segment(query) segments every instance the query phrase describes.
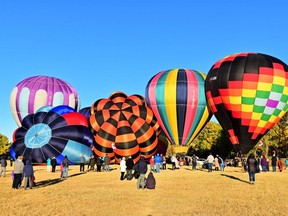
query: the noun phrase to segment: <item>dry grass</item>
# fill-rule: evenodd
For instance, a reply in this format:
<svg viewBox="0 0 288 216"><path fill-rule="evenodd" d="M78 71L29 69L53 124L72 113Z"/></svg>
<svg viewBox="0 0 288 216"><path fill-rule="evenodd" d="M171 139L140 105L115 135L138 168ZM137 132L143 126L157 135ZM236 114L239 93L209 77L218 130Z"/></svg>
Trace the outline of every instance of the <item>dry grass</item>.
<svg viewBox="0 0 288 216"><path fill-rule="evenodd" d="M31 190L24 190L22 186L19 190L12 190L11 167L9 167L6 178L0 177L0 203L1 215L68 215L72 216L77 215L120 215L154 216L159 215L198 215L202 216L217 215L242 215L246 216L257 215L261 216L270 215L287 216L288 190L288 170L274 173L271 172L256 174L256 185L248 185L248 174L241 172L240 168L227 167L224 172L191 171L191 167L183 167L179 170L165 170L155 175L157 183L155 190L136 190L136 179L129 181L120 181L120 171L118 165L112 165L114 169L110 172L90 172L83 174L79 174L79 166L71 166L69 170L70 178L61 181L59 169L54 173L47 173L45 166L34 166L37 186Z"/></svg>

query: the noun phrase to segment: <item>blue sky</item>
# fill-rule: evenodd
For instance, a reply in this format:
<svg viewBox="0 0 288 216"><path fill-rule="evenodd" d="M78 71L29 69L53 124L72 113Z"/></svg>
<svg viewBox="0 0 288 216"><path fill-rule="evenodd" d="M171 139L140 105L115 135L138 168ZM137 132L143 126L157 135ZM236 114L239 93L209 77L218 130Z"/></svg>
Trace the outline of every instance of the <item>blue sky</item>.
<svg viewBox="0 0 288 216"><path fill-rule="evenodd" d="M81 101L81 107L89 106L99 98L105 98L115 91L122 91L127 94L136 94L145 95L145 88L150 78L162 70L177 68L188 68L198 70L207 74L211 66L220 59L228 55L241 52L258 52L275 56L288 64L287 19L287 8L288 4L285 0L263 1L244 0L240 1L219 0L215 1L201 0L89 0L82 1L66 0L12 0L0 1L0 70L1 74L0 89L0 133L6 135L11 142L13 132L17 127L10 110L9 100L11 92L15 85L24 79L36 75L53 76L64 80L71 84L79 93Z"/></svg>

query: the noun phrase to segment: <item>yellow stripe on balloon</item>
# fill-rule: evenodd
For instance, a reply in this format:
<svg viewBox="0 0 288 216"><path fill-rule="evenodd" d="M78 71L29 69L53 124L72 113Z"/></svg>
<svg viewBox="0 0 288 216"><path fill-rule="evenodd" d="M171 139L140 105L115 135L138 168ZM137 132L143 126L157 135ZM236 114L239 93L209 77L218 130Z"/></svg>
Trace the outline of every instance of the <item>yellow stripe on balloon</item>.
<svg viewBox="0 0 288 216"><path fill-rule="evenodd" d="M209 112L207 106L206 106L202 117L196 129L195 130L195 131L187 143L187 145L191 144L192 142L198 134L202 128L206 121L209 116Z"/></svg>
<svg viewBox="0 0 288 216"><path fill-rule="evenodd" d="M177 145L181 144L177 142L179 142L177 126L177 110L175 104L177 104L176 97L177 97L176 92L177 82L174 81L177 80L178 70L179 69L173 69L175 70L171 70L171 71L168 75L165 82L165 90L164 95L166 107L166 111L168 120L171 124L170 124L172 135L172 136L174 139L176 145Z"/></svg>

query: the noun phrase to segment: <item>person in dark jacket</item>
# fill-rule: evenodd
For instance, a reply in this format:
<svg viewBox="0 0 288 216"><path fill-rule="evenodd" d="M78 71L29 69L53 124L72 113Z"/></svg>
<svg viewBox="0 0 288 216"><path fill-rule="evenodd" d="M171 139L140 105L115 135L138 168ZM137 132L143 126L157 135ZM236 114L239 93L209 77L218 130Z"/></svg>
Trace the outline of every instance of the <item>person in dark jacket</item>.
<svg viewBox="0 0 288 216"><path fill-rule="evenodd" d="M52 157L51 161L52 171L53 172L55 172L57 163L57 161L55 157Z"/></svg>
<svg viewBox="0 0 288 216"><path fill-rule="evenodd" d="M156 184L156 180L152 172L151 171L148 175L147 179L146 180L146 185L147 189L155 189Z"/></svg>
<svg viewBox="0 0 288 216"><path fill-rule="evenodd" d="M102 157L96 157L96 162L97 172L101 172L101 169L103 162L101 158Z"/></svg>
<svg viewBox="0 0 288 216"><path fill-rule="evenodd" d="M145 179L147 171L147 164L145 160L144 156L141 156L141 157L138 163L137 164L136 170L139 171L140 175L138 179L137 180L137 189L140 189L140 186L143 190L145 187Z"/></svg>
<svg viewBox="0 0 288 216"><path fill-rule="evenodd" d="M254 154L250 154L247 160L247 165L249 176L249 178L250 184L254 184L255 182L255 174L257 170L258 164L256 159L255 158Z"/></svg>
<svg viewBox="0 0 288 216"><path fill-rule="evenodd" d="M29 188L32 189L32 178L34 178L34 172L33 167L30 161L31 160L26 160L23 172L24 182L24 187L25 191L26 189L29 184Z"/></svg>
<svg viewBox="0 0 288 216"><path fill-rule="evenodd" d="M278 157L277 159L276 153L274 150L273 153L271 160L272 166L272 171L275 172L276 172L276 168Z"/></svg>
<svg viewBox="0 0 288 216"><path fill-rule="evenodd" d="M62 162L63 172L62 178L68 178L68 171L70 163L70 162L67 155L66 154Z"/></svg>
<svg viewBox="0 0 288 216"><path fill-rule="evenodd" d="M2 171L4 175L5 178L6 176L6 172L7 162L5 157L3 155L1 158L1 165L0 174L0 178L2 175Z"/></svg>
<svg viewBox="0 0 288 216"><path fill-rule="evenodd" d="M132 174L134 166L134 162L131 156L129 156L126 161L126 176L127 180L131 180L133 177L133 172Z"/></svg>

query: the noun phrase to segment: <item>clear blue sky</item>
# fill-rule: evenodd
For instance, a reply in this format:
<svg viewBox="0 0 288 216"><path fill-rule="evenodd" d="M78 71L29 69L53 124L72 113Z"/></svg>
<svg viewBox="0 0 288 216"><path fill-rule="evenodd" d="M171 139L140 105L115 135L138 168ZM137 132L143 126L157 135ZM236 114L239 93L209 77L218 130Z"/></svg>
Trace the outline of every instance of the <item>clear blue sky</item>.
<svg viewBox="0 0 288 216"><path fill-rule="evenodd" d="M199 70L207 74L211 66L218 60L228 55L241 52L258 52L275 56L288 64L287 15L288 2L284 0L264 1L257 0L253 1L249 0L236 1L226 0L112 0L42 0L1 0L0 5L0 110L0 133L6 135L11 142L13 132L17 127L10 111L10 94L15 85L24 79L36 75L53 76L64 80L71 84L78 92L80 96L82 107L89 106L98 99L108 97L113 91L122 91L127 94L140 94L144 96L146 84L152 76L163 70L177 68L187 68Z"/></svg>

